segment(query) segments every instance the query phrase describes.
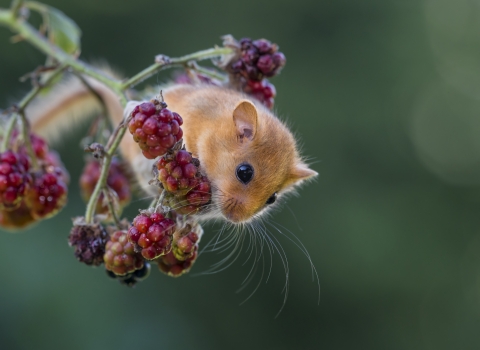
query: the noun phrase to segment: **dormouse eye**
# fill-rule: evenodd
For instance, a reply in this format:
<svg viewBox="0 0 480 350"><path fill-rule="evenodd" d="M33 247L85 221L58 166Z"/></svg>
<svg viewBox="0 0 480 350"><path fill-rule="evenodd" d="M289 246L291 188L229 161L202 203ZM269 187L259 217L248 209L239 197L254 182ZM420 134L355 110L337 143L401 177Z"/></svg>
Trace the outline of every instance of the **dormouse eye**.
<svg viewBox="0 0 480 350"><path fill-rule="evenodd" d="M246 183L250 182L253 177L254 171L253 167L249 164L242 164L237 167L236 171L236 175L240 182L244 183L242 184L248 184Z"/></svg>
<svg viewBox="0 0 480 350"><path fill-rule="evenodd" d="M266 200L266 205L268 205L272 204L276 201L277 197L277 192L275 192L272 196L271 195L267 201Z"/></svg>

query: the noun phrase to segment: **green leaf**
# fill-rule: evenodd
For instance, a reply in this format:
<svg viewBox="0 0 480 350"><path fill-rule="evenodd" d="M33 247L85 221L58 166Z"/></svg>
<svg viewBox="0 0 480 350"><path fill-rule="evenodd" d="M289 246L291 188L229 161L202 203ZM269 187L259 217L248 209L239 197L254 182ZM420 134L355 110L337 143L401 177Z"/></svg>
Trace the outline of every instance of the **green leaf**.
<svg viewBox="0 0 480 350"><path fill-rule="evenodd" d="M39 12L43 17L47 29L49 40L67 53L74 55L78 55L80 52L80 43L81 31L75 22L58 9L47 5L32 1L26 3L26 6L32 10Z"/></svg>

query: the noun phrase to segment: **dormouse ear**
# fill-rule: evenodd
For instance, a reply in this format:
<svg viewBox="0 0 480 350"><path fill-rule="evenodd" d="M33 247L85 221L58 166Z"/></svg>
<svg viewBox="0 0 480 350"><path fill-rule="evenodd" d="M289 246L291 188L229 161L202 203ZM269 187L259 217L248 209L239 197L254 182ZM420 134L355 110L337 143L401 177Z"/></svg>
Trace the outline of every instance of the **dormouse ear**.
<svg viewBox="0 0 480 350"><path fill-rule="evenodd" d="M233 112L233 119L236 129L237 137L242 143L246 139L251 140L255 137L257 126L257 111L255 106L249 100L243 100L238 103Z"/></svg>
<svg viewBox="0 0 480 350"><path fill-rule="evenodd" d="M307 165L302 163L298 163L292 170L290 176L290 181L293 183L304 180L310 179L318 175L319 174L315 171L310 169Z"/></svg>

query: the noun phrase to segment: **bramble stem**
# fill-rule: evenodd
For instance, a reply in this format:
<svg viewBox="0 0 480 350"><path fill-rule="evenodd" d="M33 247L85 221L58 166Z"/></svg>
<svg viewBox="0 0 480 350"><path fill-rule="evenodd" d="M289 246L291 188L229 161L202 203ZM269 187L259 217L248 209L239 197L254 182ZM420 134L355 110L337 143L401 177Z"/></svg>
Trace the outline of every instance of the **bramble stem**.
<svg viewBox="0 0 480 350"><path fill-rule="evenodd" d="M107 200L107 205L110 212L112 216L114 222L117 227L120 228L121 226L121 224L114 207L111 201L109 200ZM103 194L105 198L109 198L108 195L109 195L107 190L105 188L103 191Z"/></svg>
<svg viewBox="0 0 480 350"><path fill-rule="evenodd" d="M219 56L232 54L233 52L232 48L218 47L213 48L200 51L187 55L176 58L170 58L165 56L158 62L145 69L131 78L122 83L122 88L127 89L141 82L156 73L166 68L177 66L185 66L188 62L193 61L197 61L214 58Z"/></svg>
<svg viewBox="0 0 480 350"><path fill-rule="evenodd" d="M16 114L11 115L10 118L9 122L3 136L3 140L1 150L2 153L6 151L9 147L9 143L10 141L11 135L14 129L18 119L18 114L14 113Z"/></svg>
<svg viewBox="0 0 480 350"><path fill-rule="evenodd" d="M33 88L18 104L15 108L15 113L9 118L11 118L10 122L7 127L4 137L2 147L2 151L8 150L11 136L15 126L18 116L20 116L22 123L22 130L24 141L26 145L34 168L37 168L37 160L34 154L29 135L28 121L24 114L24 110L28 105L37 95L42 89L46 87L64 70L65 66L61 66L52 73L44 83Z"/></svg>

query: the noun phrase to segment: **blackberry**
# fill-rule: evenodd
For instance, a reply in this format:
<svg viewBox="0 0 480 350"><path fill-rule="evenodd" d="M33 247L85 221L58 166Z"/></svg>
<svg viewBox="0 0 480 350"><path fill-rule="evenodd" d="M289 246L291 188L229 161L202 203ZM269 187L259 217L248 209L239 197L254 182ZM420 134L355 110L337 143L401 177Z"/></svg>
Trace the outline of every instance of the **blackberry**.
<svg viewBox="0 0 480 350"><path fill-rule="evenodd" d="M266 77L272 77L279 73L281 69L285 66L286 59L284 54L278 51L278 46L265 39L259 39L254 41L249 38L243 38L236 44L238 47L238 55L231 61L227 65L226 69L231 73L237 76L241 76L247 80L252 80L259 81Z"/></svg>
<svg viewBox="0 0 480 350"><path fill-rule="evenodd" d="M260 80L262 81L248 80L243 90L254 97L266 106L267 108L272 109L274 104L274 98L276 95L276 90L273 84L269 83L267 79Z"/></svg>
<svg viewBox="0 0 480 350"><path fill-rule="evenodd" d="M155 99L150 102L145 102L135 107L131 115L131 119L128 126L130 132L133 136L135 142L139 144L143 154L148 159L153 159L164 154L176 144L183 137L183 132L180 127L183 123L182 118L177 113L173 112L166 108L166 104Z"/></svg>
<svg viewBox="0 0 480 350"><path fill-rule="evenodd" d="M163 204L173 209L178 213L183 215L194 214L200 211L202 207L209 203L211 199L211 187L208 178L202 175L199 169L200 163L198 159L192 157L192 155L184 149L177 149L181 146L177 145L159 160L156 165L156 176L161 186L165 191Z"/></svg>
<svg viewBox="0 0 480 350"><path fill-rule="evenodd" d="M128 239L135 247L138 252L146 259L151 260L167 253L171 250L172 237L175 230L176 224L173 220L164 217L164 215L160 213L142 213L133 219L133 225L128 232Z"/></svg>
<svg viewBox="0 0 480 350"><path fill-rule="evenodd" d="M128 240L126 231L116 231L111 235L110 240L106 243L105 252L103 258L106 269L112 272L116 275L126 275L142 268L144 264L144 261L140 254L135 252L133 244Z"/></svg>
<svg viewBox="0 0 480 350"><path fill-rule="evenodd" d="M185 195L178 195L172 194L167 192L165 195L164 204L171 208L179 214L184 215L191 215L195 214L199 212L210 202L211 198L211 187L210 182L207 177L203 176L198 179L198 184L190 191Z"/></svg>
<svg viewBox="0 0 480 350"><path fill-rule="evenodd" d="M32 174L33 180L32 185L28 191L26 201L31 210L32 216L38 219L42 219L51 217L58 213L65 205L67 201L67 197L68 189L67 185L69 178L68 174L61 163L57 154L53 151L49 151L43 161L42 169Z"/></svg>
<svg viewBox="0 0 480 350"><path fill-rule="evenodd" d="M112 159L107 178L107 186L115 193L118 200L118 203L121 208L125 207L130 202L131 196L131 189L129 180L120 160L116 157ZM85 201L88 201L94 190L100 176L101 168L101 164L95 160L91 160L86 163L80 178L80 186L83 197ZM104 196L102 192L98 200L96 208L96 212L100 214L104 214L108 212L108 206L104 202Z"/></svg>
<svg viewBox="0 0 480 350"><path fill-rule="evenodd" d="M196 186L198 185L198 167L200 163L197 159L192 157L192 154L182 149L183 150L172 151L158 160L157 165L158 174L157 177L165 190L171 193L175 193L181 195L185 195Z"/></svg>
<svg viewBox="0 0 480 350"><path fill-rule="evenodd" d="M105 253L105 247L107 240L107 234L103 227L99 224L93 224L89 225L82 221L83 218L78 218L74 220L74 226L71 231L69 237L69 245L75 247L75 255L78 260L88 265L93 265L97 266L103 263L103 257Z"/></svg>
<svg viewBox="0 0 480 350"><path fill-rule="evenodd" d="M188 259L194 255L196 248L198 244L197 243L199 239L199 235L196 232L192 231L185 235L180 237L174 242L172 252L176 259L180 261L184 261Z"/></svg>
<svg viewBox="0 0 480 350"><path fill-rule="evenodd" d="M29 168L29 162L27 157L21 153L18 153L8 150L0 154L0 210L13 210L19 207L24 197L27 190L31 184L31 178L28 172Z"/></svg>
<svg viewBox="0 0 480 350"><path fill-rule="evenodd" d="M175 256L173 252L167 254L162 256L158 260L158 266L161 271L166 274L172 277L178 277L190 271L190 270L198 255L198 249L196 245L193 252L190 257L185 260L178 260Z"/></svg>

